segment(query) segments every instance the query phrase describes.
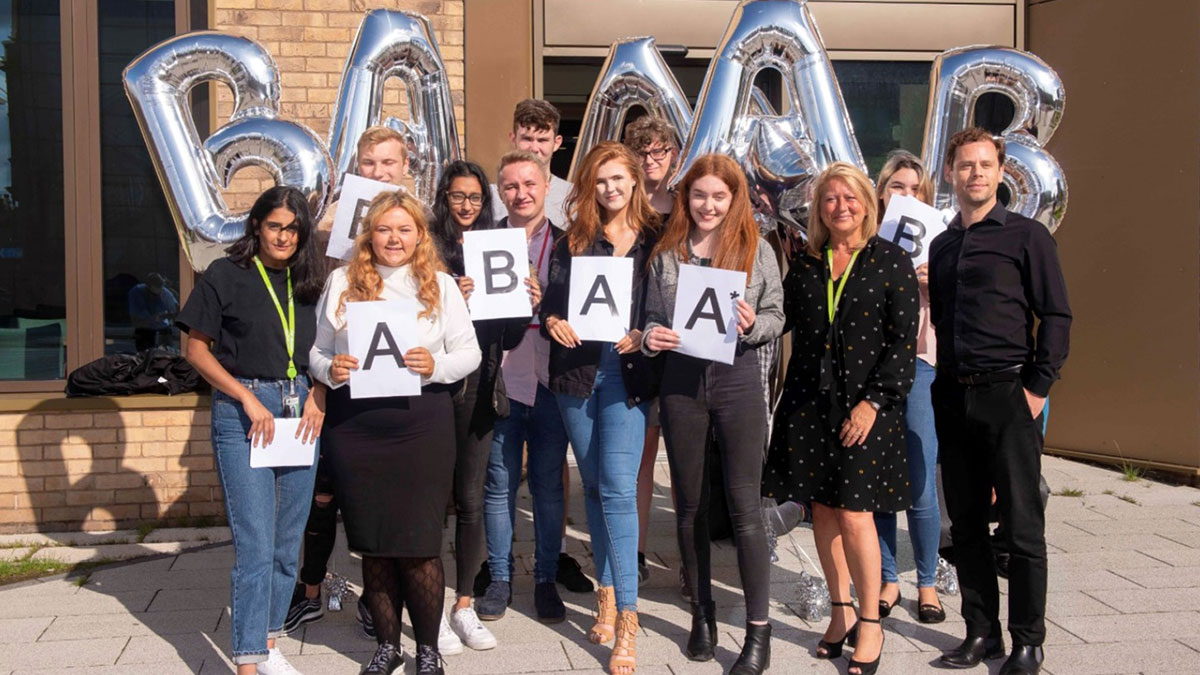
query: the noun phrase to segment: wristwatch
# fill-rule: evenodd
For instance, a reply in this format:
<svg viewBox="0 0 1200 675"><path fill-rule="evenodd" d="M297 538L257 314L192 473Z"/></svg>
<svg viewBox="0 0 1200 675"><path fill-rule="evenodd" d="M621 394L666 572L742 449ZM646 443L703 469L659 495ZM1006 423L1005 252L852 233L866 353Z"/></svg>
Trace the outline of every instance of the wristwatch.
<svg viewBox="0 0 1200 675"><path fill-rule="evenodd" d="M875 401L871 400L865 400L877 413L881 408L881 404Z"/></svg>

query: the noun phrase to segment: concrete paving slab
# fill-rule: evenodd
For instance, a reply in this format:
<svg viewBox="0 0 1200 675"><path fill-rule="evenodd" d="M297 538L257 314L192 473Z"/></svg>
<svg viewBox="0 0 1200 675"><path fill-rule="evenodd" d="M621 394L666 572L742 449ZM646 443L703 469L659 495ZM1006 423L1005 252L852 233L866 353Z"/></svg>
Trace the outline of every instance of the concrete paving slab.
<svg viewBox="0 0 1200 675"><path fill-rule="evenodd" d="M24 559L34 549L31 547L17 547L13 548L8 548L0 549L0 561L12 561Z"/></svg>
<svg viewBox="0 0 1200 675"><path fill-rule="evenodd" d="M113 665L109 666L88 666L84 668L64 668L54 667L48 668L22 669L13 671L12 675L73 675L77 673L89 675L192 675L197 671L182 663L157 664L149 663L145 664Z"/></svg>
<svg viewBox="0 0 1200 675"><path fill-rule="evenodd" d="M142 570L138 567L122 566L111 568L106 566L90 573L84 587L100 592L124 591L155 588L162 589L168 588L178 590L207 589L228 595L230 580L229 569L208 569L175 571L163 570Z"/></svg>
<svg viewBox="0 0 1200 675"><path fill-rule="evenodd" d="M139 664L172 663L182 663L194 672L198 672L206 660L221 661L227 647L216 642L214 637L202 632L188 635L159 636L154 635L130 637L128 645L115 664L125 666Z"/></svg>
<svg viewBox="0 0 1200 675"><path fill-rule="evenodd" d="M69 564L121 560L165 554L176 554L185 549L183 542L165 542L152 544L117 544L88 547L46 547L38 550L32 557L37 560L53 560Z"/></svg>
<svg viewBox="0 0 1200 675"><path fill-rule="evenodd" d="M182 554L177 557L171 567L172 571L198 569L229 569L233 562L233 547L229 546L218 546L211 549Z"/></svg>
<svg viewBox="0 0 1200 675"><path fill-rule="evenodd" d="M127 637L153 635L162 636L199 633L216 629L220 616L220 610L189 610L183 611L130 613L78 616L59 616L39 638L42 642L114 637Z"/></svg>
<svg viewBox="0 0 1200 675"><path fill-rule="evenodd" d="M1165 639L1200 637L1200 612L1159 612L1155 613L1065 617L1053 621L1072 634L1089 643L1123 642L1124 643Z"/></svg>
<svg viewBox="0 0 1200 675"><path fill-rule="evenodd" d="M79 594L80 585L74 581L61 576L32 580L20 583L4 589L5 597L16 599L27 599L45 596L67 596Z"/></svg>
<svg viewBox="0 0 1200 675"><path fill-rule="evenodd" d="M195 609L220 608L226 607L229 601L229 595L225 593L216 593L210 590L190 590L162 589L156 596L147 611L152 612Z"/></svg>
<svg viewBox="0 0 1200 675"><path fill-rule="evenodd" d="M1190 663L1195 663L1199 654L1176 640L1153 640L1139 643L1135 650L1129 643L1089 644L1058 646L1046 651L1045 668L1055 675L1106 675L1114 673L1145 672L1156 673L1162 670L1178 669Z"/></svg>
<svg viewBox="0 0 1200 675"><path fill-rule="evenodd" d="M0 618L0 644L7 645L20 645L37 641L55 619L54 617L38 617L17 619L9 618Z"/></svg>
<svg viewBox="0 0 1200 675"><path fill-rule="evenodd" d="M1200 605L1200 587L1187 588L1144 589L1132 590L1114 590L1087 594L1105 605L1113 608L1116 612L1127 613L1180 612L1195 611ZM1095 612L1090 614L1079 614L1076 616L1099 615L1104 612Z"/></svg>
<svg viewBox="0 0 1200 675"><path fill-rule="evenodd" d="M6 604L3 613L8 618L56 616L101 615L126 612L133 613L144 611L157 591L132 591L109 594L94 593L81 588L77 594L54 597L53 602L25 600Z"/></svg>
<svg viewBox="0 0 1200 675"><path fill-rule="evenodd" d="M114 665L124 650L130 638L118 638L88 639L73 642L70 649L64 649L60 643L52 642L36 642L0 652L0 666L13 670L44 668L59 668L59 669Z"/></svg>
<svg viewBox="0 0 1200 675"><path fill-rule="evenodd" d="M1048 535L1047 544L1065 553L1085 553L1107 551L1151 550L1172 549L1184 551L1191 549L1199 550L1177 540L1178 534L1129 534L1118 537L1098 536L1078 531L1072 534L1057 534L1052 537ZM1200 547L1200 536L1197 536L1197 546Z"/></svg>

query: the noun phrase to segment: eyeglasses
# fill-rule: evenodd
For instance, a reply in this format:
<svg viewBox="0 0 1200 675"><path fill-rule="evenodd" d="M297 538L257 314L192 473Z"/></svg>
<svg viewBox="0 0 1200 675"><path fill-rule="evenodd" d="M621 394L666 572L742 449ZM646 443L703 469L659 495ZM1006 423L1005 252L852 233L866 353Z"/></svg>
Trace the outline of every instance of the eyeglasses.
<svg viewBox="0 0 1200 675"><path fill-rule="evenodd" d="M290 234L298 234L300 230L300 227L294 223L290 225L286 226L276 222L268 221L261 226L269 233L273 235L276 235L282 232Z"/></svg>
<svg viewBox="0 0 1200 675"><path fill-rule="evenodd" d="M672 148L668 147L661 147L659 148L642 150L635 153L644 160L647 156L648 157L656 161L661 161L667 157L672 152Z"/></svg>
<svg viewBox="0 0 1200 675"><path fill-rule="evenodd" d="M462 205L464 201L469 201L471 205L478 207L482 205L483 197L482 193L475 193L469 194L455 191L447 193L447 199L450 204L454 206L458 206Z"/></svg>

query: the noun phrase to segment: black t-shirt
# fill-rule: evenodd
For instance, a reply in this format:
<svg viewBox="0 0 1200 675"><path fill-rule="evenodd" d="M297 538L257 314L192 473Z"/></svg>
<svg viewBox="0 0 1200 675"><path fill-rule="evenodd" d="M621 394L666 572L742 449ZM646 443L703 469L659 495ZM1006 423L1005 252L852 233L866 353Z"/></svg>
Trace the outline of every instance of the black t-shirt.
<svg viewBox="0 0 1200 675"><path fill-rule="evenodd" d="M227 257L213 262L202 275L175 321L182 331L196 330L214 339L213 353L224 368L237 378L286 379L288 359L284 332L278 311L268 292L256 265L252 263L246 268L240 267ZM295 341L294 362L299 374L307 373L309 353L315 339L316 315L315 303L306 304L297 299L295 303ZM286 317L287 311L287 271L265 268Z"/></svg>

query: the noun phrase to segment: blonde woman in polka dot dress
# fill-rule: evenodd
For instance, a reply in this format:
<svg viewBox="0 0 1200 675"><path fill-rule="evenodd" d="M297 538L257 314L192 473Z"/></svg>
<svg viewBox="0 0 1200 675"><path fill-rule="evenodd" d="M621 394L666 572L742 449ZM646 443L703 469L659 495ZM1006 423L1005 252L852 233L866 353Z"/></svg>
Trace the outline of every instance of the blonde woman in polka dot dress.
<svg viewBox="0 0 1200 675"><path fill-rule="evenodd" d="M763 492L771 497L813 503L815 543L835 607L829 625L817 649L818 658L837 658L844 643L856 648L848 673L866 675L876 670L884 639L879 622L881 559L873 512L895 512L910 506L910 493L905 441L904 402L914 378L919 298L914 268L903 248L878 238L877 198L870 179L853 165L836 162L817 178L808 226L807 255L797 256L785 281L786 330L793 329L793 346L784 393L777 409ZM850 600L850 581L854 581L862 612L857 618Z"/></svg>

